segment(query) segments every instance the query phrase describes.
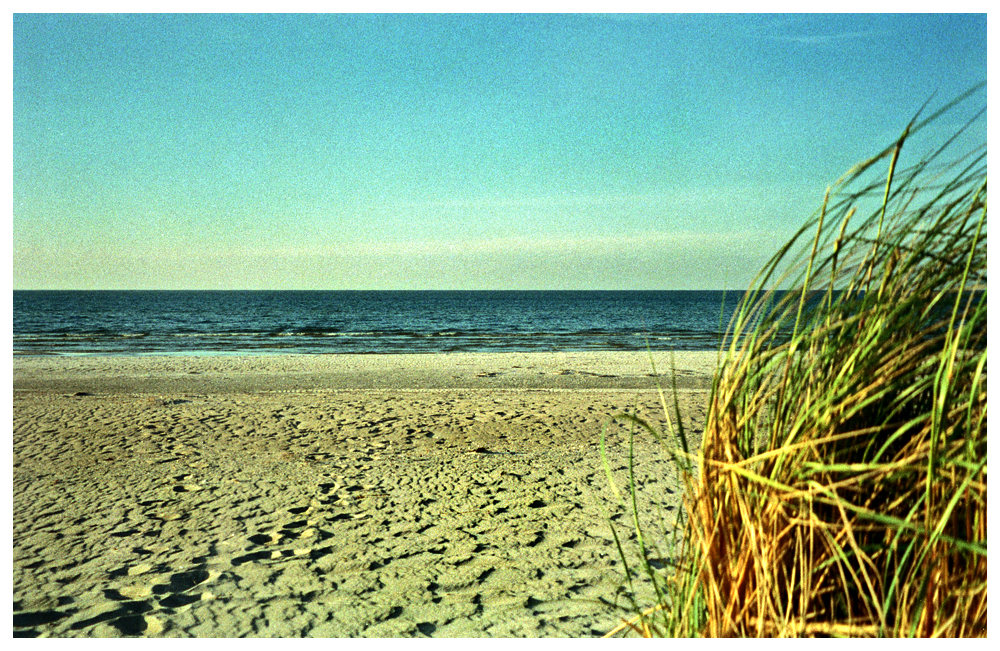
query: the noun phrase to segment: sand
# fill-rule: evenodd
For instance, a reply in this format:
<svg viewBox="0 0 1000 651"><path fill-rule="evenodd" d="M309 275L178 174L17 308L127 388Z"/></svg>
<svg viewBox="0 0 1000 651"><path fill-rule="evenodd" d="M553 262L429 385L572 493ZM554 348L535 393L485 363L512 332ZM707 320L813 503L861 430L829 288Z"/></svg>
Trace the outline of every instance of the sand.
<svg viewBox="0 0 1000 651"><path fill-rule="evenodd" d="M386 355L71 357L15 357L13 369L13 620L15 636L284 637L512 637L601 635L630 613L621 561L610 530L613 522L629 553L636 553L631 518L609 486L598 451L602 426L617 412L639 413L662 427L664 420L647 353L590 353ZM656 529L658 565L667 563L669 534L681 493L668 457L647 433L635 442L644 526ZM675 359L683 419L696 442L715 353L681 353ZM607 446L617 486L627 482L627 430L612 426ZM670 369L669 355L654 354L658 371Z"/></svg>

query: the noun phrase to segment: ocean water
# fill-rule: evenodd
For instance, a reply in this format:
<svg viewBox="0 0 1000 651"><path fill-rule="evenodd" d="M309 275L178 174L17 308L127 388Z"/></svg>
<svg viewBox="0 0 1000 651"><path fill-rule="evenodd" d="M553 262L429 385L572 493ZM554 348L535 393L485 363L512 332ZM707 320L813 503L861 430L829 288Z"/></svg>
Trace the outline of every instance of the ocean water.
<svg viewBox="0 0 1000 651"><path fill-rule="evenodd" d="M13 347L15 355L60 354L142 355L147 354L376 353L426 353L462 351L542 351L643 350L716 350L742 292L702 291L14 291L13 296Z"/></svg>

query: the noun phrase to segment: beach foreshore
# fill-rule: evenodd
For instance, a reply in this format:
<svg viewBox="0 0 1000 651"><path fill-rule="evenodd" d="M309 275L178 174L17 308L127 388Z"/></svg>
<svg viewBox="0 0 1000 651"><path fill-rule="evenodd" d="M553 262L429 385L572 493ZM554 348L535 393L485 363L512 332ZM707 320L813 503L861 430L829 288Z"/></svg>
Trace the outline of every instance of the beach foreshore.
<svg viewBox="0 0 1000 651"><path fill-rule="evenodd" d="M13 363L13 586L15 636L492 636L589 636L604 633L629 614L622 568L608 519L631 550L632 520L608 483L599 450L602 429L616 412L636 413L662 429L666 424L653 367L666 390L674 367L683 425L696 445L704 416L715 352L649 353L588 352L580 353L469 353L410 355L153 356L145 357L15 357ZM664 540L680 500L680 487L668 455L648 434L636 431L634 468L645 526L657 529L651 539ZM619 491L628 481L628 427L614 424L607 429L607 457Z"/></svg>

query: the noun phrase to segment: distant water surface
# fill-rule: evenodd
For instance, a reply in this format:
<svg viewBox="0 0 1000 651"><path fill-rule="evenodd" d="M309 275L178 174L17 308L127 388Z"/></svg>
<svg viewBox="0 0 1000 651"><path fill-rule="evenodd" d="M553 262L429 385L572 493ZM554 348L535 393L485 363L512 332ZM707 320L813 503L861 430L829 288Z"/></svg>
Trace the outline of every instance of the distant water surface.
<svg viewBox="0 0 1000 651"><path fill-rule="evenodd" d="M13 297L13 345L15 354L112 354L409 353L510 351L655 350L716 350L742 292L704 291L15 291Z"/></svg>

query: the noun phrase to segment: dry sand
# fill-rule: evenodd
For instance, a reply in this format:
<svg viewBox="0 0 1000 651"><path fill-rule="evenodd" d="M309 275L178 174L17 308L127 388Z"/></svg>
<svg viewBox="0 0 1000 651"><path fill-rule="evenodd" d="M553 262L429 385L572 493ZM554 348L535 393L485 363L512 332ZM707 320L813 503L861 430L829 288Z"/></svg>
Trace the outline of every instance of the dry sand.
<svg viewBox="0 0 1000 651"><path fill-rule="evenodd" d="M623 572L607 517L628 542L632 521L608 486L599 454L600 430L614 412L630 411L664 424L647 353L579 353L170 357L17 357L13 367L13 588L15 636L547 636L601 635L629 613ZM680 497L673 467L647 434L638 436L636 469L646 526L668 529ZM715 353L682 353L675 358L682 415L697 439ZM609 458L619 487L628 479L626 429L610 429ZM655 354L657 370L670 369L669 355Z"/></svg>

